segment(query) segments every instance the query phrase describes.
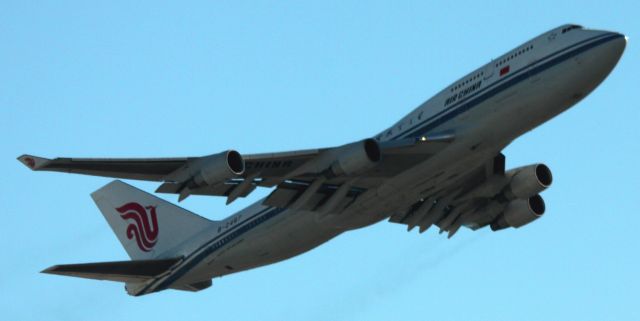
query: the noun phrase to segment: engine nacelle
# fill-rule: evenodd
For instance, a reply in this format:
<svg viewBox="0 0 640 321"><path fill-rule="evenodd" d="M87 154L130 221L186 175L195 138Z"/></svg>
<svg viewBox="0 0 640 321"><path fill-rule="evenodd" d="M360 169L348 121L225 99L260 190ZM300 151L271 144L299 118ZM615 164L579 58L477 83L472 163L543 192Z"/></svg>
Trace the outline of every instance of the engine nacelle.
<svg viewBox="0 0 640 321"><path fill-rule="evenodd" d="M217 154L208 156L198 160L197 171L193 178L193 182L198 186L215 185L228 179L244 173L245 167L245 162L241 155L236 150L230 150Z"/></svg>
<svg viewBox="0 0 640 321"><path fill-rule="evenodd" d="M506 172L505 174L510 180L508 185L503 194L508 200L521 199L527 199L536 195L543 191L551 185L552 181L552 175L550 170L545 164L535 164L514 169Z"/></svg>
<svg viewBox="0 0 640 321"><path fill-rule="evenodd" d="M535 195L527 199L517 199L510 202L506 207L502 215L491 224L491 229L495 231L510 227L518 228L530 223L543 215L545 211L545 203L541 196Z"/></svg>
<svg viewBox="0 0 640 321"><path fill-rule="evenodd" d="M333 175L337 176L348 175L352 175L360 173L375 166L381 157L381 152L378 143L373 139L365 139L365 140L342 146L336 151L337 159L331 164L330 169Z"/></svg>

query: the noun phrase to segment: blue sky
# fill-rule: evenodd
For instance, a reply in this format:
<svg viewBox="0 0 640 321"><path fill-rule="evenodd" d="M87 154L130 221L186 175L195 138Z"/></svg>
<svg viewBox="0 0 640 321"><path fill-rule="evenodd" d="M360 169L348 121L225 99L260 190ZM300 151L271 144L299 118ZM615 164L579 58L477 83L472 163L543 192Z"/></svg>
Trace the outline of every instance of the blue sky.
<svg viewBox="0 0 640 321"><path fill-rule="evenodd" d="M325 1L317 3L287 2L129 2L4 1L0 8L0 133L3 137L0 164L8 177L0 187L2 218L0 237L4 250L0 274L0 312L3 320L497 320L638 320L640 253L636 227L640 226L640 178L638 73L639 4L630 1L546 1L398 2ZM574 108L519 139L505 150L508 168L543 161L554 171L554 186L543 194L549 210L543 219L521 229L498 232L461 230L451 241L433 231L420 235L406 232L405 227L385 222L343 235L309 253L278 264L214 280L213 287L197 294L169 291L138 298L126 296L121 284L44 275L37 272L53 264L124 260L128 258L88 195L111 180L106 178L30 172L14 159L25 152L44 156L147 157L204 155L231 148L248 153L331 146L375 135L454 80L517 45L549 29L570 22L594 28L620 31L631 37L626 52L611 76L593 93ZM222 218L267 194L265 190L226 207L222 198L191 197L180 205L212 219ZM132 182L135 186L151 192L156 184Z"/></svg>

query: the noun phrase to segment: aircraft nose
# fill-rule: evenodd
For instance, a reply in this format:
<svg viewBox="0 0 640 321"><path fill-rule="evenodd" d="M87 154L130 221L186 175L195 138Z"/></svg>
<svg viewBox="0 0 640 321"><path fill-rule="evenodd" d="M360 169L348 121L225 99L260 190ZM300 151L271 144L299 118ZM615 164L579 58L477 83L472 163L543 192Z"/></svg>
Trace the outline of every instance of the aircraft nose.
<svg viewBox="0 0 640 321"><path fill-rule="evenodd" d="M628 38L624 35L620 33L612 32L607 32L608 37L605 37L604 43L595 50L595 55L597 59L602 66L608 66L608 69L612 69L617 64L621 57L626 47L627 42Z"/></svg>
<svg viewBox="0 0 640 321"><path fill-rule="evenodd" d="M628 37L620 33L611 32L613 33L611 33L615 38L611 42L609 45L611 49L612 53L616 60L618 60L622 55L626 47L628 39Z"/></svg>

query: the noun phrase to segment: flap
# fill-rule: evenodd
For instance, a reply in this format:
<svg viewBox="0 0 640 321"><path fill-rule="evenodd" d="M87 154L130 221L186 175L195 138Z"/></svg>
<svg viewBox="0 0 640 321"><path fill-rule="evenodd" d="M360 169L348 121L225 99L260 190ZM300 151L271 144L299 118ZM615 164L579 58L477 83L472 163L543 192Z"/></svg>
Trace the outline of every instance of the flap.
<svg viewBox="0 0 640 321"><path fill-rule="evenodd" d="M447 231L449 238L453 236L462 225L474 229L484 226L491 220L478 215L478 210L487 207L493 196L500 192L507 182L504 177L505 156L499 153L497 156L474 166L469 166L468 170L458 173L448 173L452 179L444 182L436 182L423 198L406 209L393 214L389 219L390 222L407 225L409 231L418 226L420 234L434 225L439 227L441 233Z"/></svg>

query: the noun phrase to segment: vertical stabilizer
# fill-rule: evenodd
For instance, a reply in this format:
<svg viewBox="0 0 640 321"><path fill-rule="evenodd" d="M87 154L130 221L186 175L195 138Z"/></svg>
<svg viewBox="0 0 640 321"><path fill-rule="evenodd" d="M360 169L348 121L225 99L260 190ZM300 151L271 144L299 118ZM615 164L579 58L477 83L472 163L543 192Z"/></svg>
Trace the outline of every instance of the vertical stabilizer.
<svg viewBox="0 0 640 321"><path fill-rule="evenodd" d="M167 252L176 248L202 231L215 225L216 223L133 187L118 180L115 180L91 194L93 199L127 252L131 259L138 260L162 258L171 255L175 256L175 251Z"/></svg>

